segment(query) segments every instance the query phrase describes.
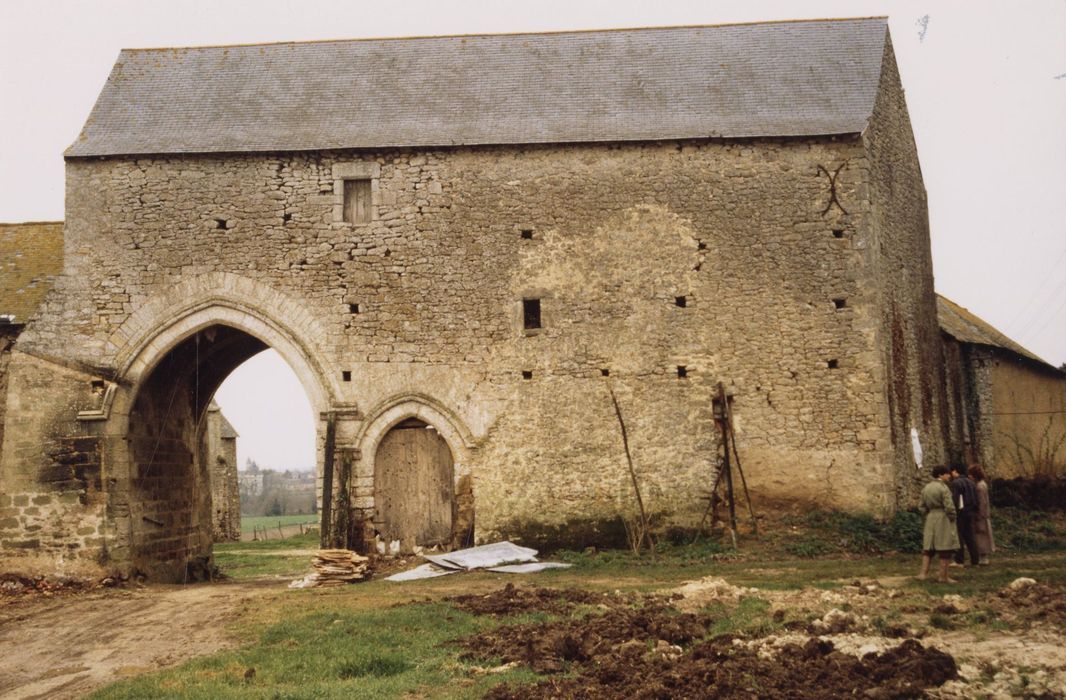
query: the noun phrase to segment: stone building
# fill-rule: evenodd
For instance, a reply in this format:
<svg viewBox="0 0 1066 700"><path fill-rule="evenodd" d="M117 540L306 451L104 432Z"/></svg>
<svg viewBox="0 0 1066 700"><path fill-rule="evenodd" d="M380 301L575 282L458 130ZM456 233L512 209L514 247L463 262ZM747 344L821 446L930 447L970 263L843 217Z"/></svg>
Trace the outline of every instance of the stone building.
<svg viewBox="0 0 1066 700"><path fill-rule="evenodd" d="M953 459L984 464L992 476L1005 477L1066 474L1066 371L1049 364L967 310L939 295L937 299L947 381L949 454Z"/></svg>
<svg viewBox="0 0 1066 700"><path fill-rule="evenodd" d="M16 340L63 269L63 222L36 222L12 224L0 223L0 399L0 445L3 445L6 401L7 362ZM206 416L203 447L209 464L214 507L214 534L216 539L239 539L240 519L236 467L236 432L213 402ZM49 509L45 498L36 495L32 504L28 498L13 497L10 504L5 499L6 493L0 490L0 520L14 517L18 524L10 523L9 531L17 529L30 537L2 541L5 547L35 548L40 544L34 533L61 525L56 521L48 522ZM96 464L80 464L75 449L57 460L73 459L59 476L64 478L95 469ZM100 380L92 388L99 395L105 390L106 382ZM20 403L32 401L32 396L12 397Z"/></svg>
<svg viewBox="0 0 1066 700"><path fill-rule="evenodd" d="M209 475L211 488L213 537L215 541L236 541L240 539L241 526L240 519L240 501L238 480L236 439L240 436L215 402L211 401L206 411L203 429L203 442L204 458L210 469Z"/></svg>
<svg viewBox="0 0 1066 700"><path fill-rule="evenodd" d="M720 381L730 395L740 456L757 499L777 498L884 513L909 500L924 477L914 468L910 435L915 430L930 461L943 454L944 399L922 388L943 386L924 186L885 19L862 19L721 26L123 51L80 136L68 151L64 273L11 354L0 484L18 499L42 499L71 529L46 528L34 536L44 551L79 552L169 578L210 555L209 487L193 427L225 375L253 354L272 346L294 367L316 411L324 539L358 547L376 534L411 545L567 535L593 544L634 507L615 398L646 504L660 524L697 524L721 462L713 401ZM48 479L71 449L91 467L60 482ZM25 532L0 527L0 543L23 541Z"/></svg>

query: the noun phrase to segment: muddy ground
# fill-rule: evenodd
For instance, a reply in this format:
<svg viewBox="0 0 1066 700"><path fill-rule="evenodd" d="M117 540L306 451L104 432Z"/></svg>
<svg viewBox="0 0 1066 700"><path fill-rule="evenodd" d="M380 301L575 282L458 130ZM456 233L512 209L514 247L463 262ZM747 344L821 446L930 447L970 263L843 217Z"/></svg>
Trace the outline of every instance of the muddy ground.
<svg viewBox="0 0 1066 700"><path fill-rule="evenodd" d="M522 664L545 677L533 686L498 686L487 697L499 700L526 698L586 699L693 698L938 698L1016 697L1050 699L1066 697L1066 653L1062 613L1066 605L1066 589L1023 580L979 602L951 595L913 605L900 589L872 581L856 581L837 590L763 591L732 586L722 579L709 577L657 595L643 597L602 595L597 599L569 601L569 592L510 587L484 596L464 596L463 607L476 614L570 613L569 617L545 622L504 625L458 641L468 662L487 664L473 669L478 674ZM716 621L732 614L745 597L766 600L768 626L706 638ZM1016 631L991 631L979 624L995 619L1009 621Z"/></svg>
<svg viewBox="0 0 1066 700"><path fill-rule="evenodd" d="M94 688L122 678L171 666L196 656L214 653L234 644L225 631L226 623L236 617L242 608L264 592L278 587L277 581L264 584L222 583L207 585L134 587L121 590L97 589L77 596L68 591L0 598L0 697L10 700L76 698Z"/></svg>
<svg viewBox="0 0 1066 700"><path fill-rule="evenodd" d="M721 578L708 577L652 595L543 588L524 580L486 593L449 597L451 604L472 614L490 616L503 624L457 642L468 674L477 675L519 665L534 669L542 679L533 686L500 686L490 692L490 698L795 698L848 697L887 698L928 697L957 699L979 697L1066 698L1066 583L1052 586L1025 579L982 597L931 596L899 579L849 581L835 589L763 590L733 586ZM0 596L0 698L71 698L123 677L145 673L234 646L229 624L272 595L286 595L276 579L257 582L78 590L25 590ZM757 614L741 627L721 626L745 611Z"/></svg>

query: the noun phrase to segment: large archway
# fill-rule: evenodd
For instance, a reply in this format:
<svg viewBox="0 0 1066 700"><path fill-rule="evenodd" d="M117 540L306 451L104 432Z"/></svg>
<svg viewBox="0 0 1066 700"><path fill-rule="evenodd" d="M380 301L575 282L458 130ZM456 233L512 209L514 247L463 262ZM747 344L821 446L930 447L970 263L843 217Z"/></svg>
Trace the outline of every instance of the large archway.
<svg viewBox="0 0 1066 700"><path fill-rule="evenodd" d="M204 576L212 566L212 510L209 462L205 440L205 414L218 387L238 366L272 346L288 362L304 386L316 414L329 409L329 389L320 378L321 372L302 346L276 326L257 318L254 324L241 322L248 314L231 309L205 307L183 316L142 345L141 351L130 355L124 388L116 398L107 431L115 437L114 472L109 508L114 534L113 553L155 581L184 581ZM322 463L322 438L318 436L317 467Z"/></svg>

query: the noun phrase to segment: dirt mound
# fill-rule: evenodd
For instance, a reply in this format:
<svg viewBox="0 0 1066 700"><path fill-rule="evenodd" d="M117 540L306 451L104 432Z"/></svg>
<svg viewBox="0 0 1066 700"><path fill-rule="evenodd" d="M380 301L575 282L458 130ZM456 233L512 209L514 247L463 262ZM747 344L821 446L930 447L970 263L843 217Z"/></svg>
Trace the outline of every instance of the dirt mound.
<svg viewBox="0 0 1066 700"><path fill-rule="evenodd" d="M0 578L0 596L15 598L19 598L31 596L46 597L78 593L93 590L101 587L118 585L115 579L105 579L96 581L70 577L50 577L44 576L32 577L9 573L1 573Z"/></svg>
<svg viewBox="0 0 1066 700"><path fill-rule="evenodd" d="M996 607L1015 613L1026 618L1037 619L1061 627L1066 626L1066 586L1051 586L1026 578L1019 578L995 594Z"/></svg>
<svg viewBox="0 0 1066 700"><path fill-rule="evenodd" d="M661 641L668 647L688 643L705 636L713 619L709 616L678 612L662 602L652 599L640 608L615 607L600 615L594 615L578 620L563 620L541 624L511 625L489 630L454 642L467 650L461 657L465 660L488 660L501 659L505 662L520 662L543 674L563 671L570 663L585 663L627 654L633 651L642 654ZM675 653L671 648L667 655Z"/></svg>
<svg viewBox="0 0 1066 700"><path fill-rule="evenodd" d="M477 615L506 616L534 612L541 612L555 615L566 614L579 605L592 605L615 606L629 598L600 592L564 589L535 588L521 588L509 583L505 587L484 595L471 594L449 597L445 599L461 610Z"/></svg>
<svg viewBox="0 0 1066 700"><path fill-rule="evenodd" d="M637 698L764 698L816 699L838 697L863 697L883 700L921 697L925 688L936 687L958 676L952 656L910 640L882 654L869 654L860 659L836 651L830 641L811 639L803 646L795 645L783 649L775 659L765 659L752 651L733 644L729 637L721 637L697 645L680 657L648 653L645 645L624 645L612 653L599 658L576 677L547 679L531 686L505 685L492 689L485 697L494 700L516 700L530 698L629 700Z"/></svg>

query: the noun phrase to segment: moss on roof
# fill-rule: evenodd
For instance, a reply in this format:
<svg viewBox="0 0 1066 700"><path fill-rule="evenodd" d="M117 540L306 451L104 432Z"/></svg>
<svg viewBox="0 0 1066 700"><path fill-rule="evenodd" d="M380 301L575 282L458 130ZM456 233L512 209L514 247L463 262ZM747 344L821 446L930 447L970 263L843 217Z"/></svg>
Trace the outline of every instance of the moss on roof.
<svg viewBox="0 0 1066 700"><path fill-rule="evenodd" d="M0 223L0 317L5 317L8 323L24 324L34 313L52 286L55 278L61 273L63 264L63 222L32 222L16 224Z"/></svg>
<svg viewBox="0 0 1066 700"><path fill-rule="evenodd" d="M938 294L937 299L939 324L942 331L963 343L989 346L1002 349L1038 363L1052 367L1049 363L1025 348L965 308Z"/></svg>

